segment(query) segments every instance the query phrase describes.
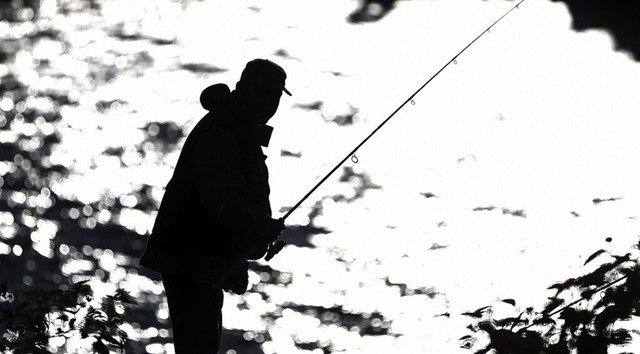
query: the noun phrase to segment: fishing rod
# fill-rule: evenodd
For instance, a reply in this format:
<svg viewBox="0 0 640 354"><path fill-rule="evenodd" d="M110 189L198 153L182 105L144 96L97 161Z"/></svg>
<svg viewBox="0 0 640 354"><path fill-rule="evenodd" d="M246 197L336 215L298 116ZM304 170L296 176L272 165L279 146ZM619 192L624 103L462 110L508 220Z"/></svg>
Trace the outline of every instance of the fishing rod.
<svg viewBox="0 0 640 354"><path fill-rule="evenodd" d="M413 101L414 97L422 90L448 66L452 63L457 63L457 58L464 52L474 43L494 26L515 9L519 7L525 0L521 0L504 14L489 26L481 33L454 56L410 96L397 108L364 139L352 150L326 175L303 197L281 218L284 220L294 211L342 165L350 158L357 163L357 159L354 154L375 134L399 111L408 103Z"/></svg>
<svg viewBox="0 0 640 354"><path fill-rule="evenodd" d="M281 220L285 220L342 165L350 158L355 162L357 162L356 152L375 134L398 112L408 103L413 102L414 97L421 91L447 67L452 63L456 63L459 56L463 53L480 38L499 22L522 4L526 0L520 0L516 5L512 7L505 13L490 25L456 54L401 104L383 121L366 137L323 177L315 186L281 217ZM283 241L277 240L272 246L264 259L269 260L287 244Z"/></svg>

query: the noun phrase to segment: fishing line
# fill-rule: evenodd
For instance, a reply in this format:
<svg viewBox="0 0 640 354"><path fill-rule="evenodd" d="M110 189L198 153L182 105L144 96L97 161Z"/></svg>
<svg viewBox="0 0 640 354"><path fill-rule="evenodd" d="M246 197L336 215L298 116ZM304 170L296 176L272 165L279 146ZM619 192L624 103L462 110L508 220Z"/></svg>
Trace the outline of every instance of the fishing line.
<svg viewBox="0 0 640 354"><path fill-rule="evenodd" d="M294 211L347 160L351 159L353 163L358 163L358 158L355 153L394 116L399 111L408 103L415 105L414 97L448 66L452 63L457 64L458 57L470 47L474 43L494 26L515 9L519 7L525 0L521 0L495 21L482 32L455 55L398 107L364 139L352 150L329 172L303 197L291 208L287 212L284 216L279 219L284 220ZM286 245L286 242L279 239L270 246L265 258L268 261Z"/></svg>
<svg viewBox="0 0 640 354"><path fill-rule="evenodd" d="M351 161L357 164L358 160L356 153L359 149L362 146L375 134L399 111L408 103L415 105L414 97L448 66L452 63L457 64L457 60L460 55L467 50L467 49L494 26L515 9L519 7L525 0L521 0L504 14L489 26L454 56L410 96L394 111L381 123L363 140L352 150L326 175L302 198L280 219L284 220L294 211L321 185L348 159L353 160Z"/></svg>

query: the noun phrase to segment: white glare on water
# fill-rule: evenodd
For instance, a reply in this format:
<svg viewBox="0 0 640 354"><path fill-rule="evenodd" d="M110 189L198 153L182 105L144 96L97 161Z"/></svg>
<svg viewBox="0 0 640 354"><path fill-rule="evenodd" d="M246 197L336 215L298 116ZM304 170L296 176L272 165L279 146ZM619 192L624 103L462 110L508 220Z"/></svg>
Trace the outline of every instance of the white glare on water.
<svg viewBox="0 0 640 354"><path fill-rule="evenodd" d="M457 345L468 324L460 314L508 297L523 305L540 306L549 295L546 286L578 274L585 257L601 247L621 252L637 241L640 161L637 94L640 90L640 66L623 53L613 51L610 35L599 31L573 32L569 12L560 2L528 0L462 54L356 153L359 162L345 161L354 176L340 183L341 168L286 220L290 226L309 224L328 231L309 238L315 248L287 247L268 264L280 272L286 285L264 284L265 299L255 294L229 296L224 308L225 327L243 330L268 353L303 353L295 344L317 342L343 353L468 353ZM36 89L65 88L76 105L61 108L62 122L56 127L61 139L50 161L70 168L72 177L55 185L57 194L89 203L110 192L125 208L118 217L119 224L142 235L150 231L154 214L136 210L137 196L127 194L133 185L148 184L155 199L170 176L178 153L165 154L156 146L146 146L147 156L139 155L135 145L144 138L141 128L148 123L175 122L187 132L204 113L198 102L199 92L210 83L223 82L233 87L246 60L270 56L288 71L287 86L295 96L282 98L279 114L270 123L276 128L267 152L275 217L293 205L339 161L445 63L514 4L506 1L404 1L379 22L354 25L345 21L356 2L338 0L292 1L195 1L186 5L104 0L104 23L121 23L125 34L143 34L172 44L159 46L115 40L98 30L68 31L73 51L46 40L15 63L24 80ZM51 65L68 77L84 77L92 69L87 57L107 60L125 74L100 86L72 87L70 80L35 75L29 65L52 51ZM356 329L327 324L335 313L306 313L283 309L282 316L269 322L259 317L286 304L385 316L371 323L389 334L365 337ZM162 288L131 274L115 273L124 285L130 277L132 292L159 297ZM48 255L51 230L45 226L32 236L42 254ZM221 69L211 74L194 74L176 67L202 63ZM80 259L64 264L65 274L89 270L91 263ZM116 255L100 256L101 264L113 272L121 261ZM10 97L1 97L0 110L9 111L18 104ZM11 240L12 230L3 216L0 239ZM86 219L96 224L114 217L99 211ZM68 30L85 23L87 17L65 18ZM171 352L171 345L149 344L148 352ZM103 156L108 147L124 147L122 156ZM20 130L27 133L50 128L26 123ZM621 198L615 203L593 204L594 199ZM14 203L27 203L27 195L17 193ZM418 294L403 294L400 284L404 284ZM2 133L1 141L12 141L16 136ZM319 205L322 211L312 219L311 211ZM351 125L337 125L334 121L353 120ZM260 274L252 274L251 282L258 285ZM18 167L1 164L0 171ZM0 254L10 250L0 242ZM158 310L166 321L167 309ZM301 109L316 104L318 109Z"/></svg>

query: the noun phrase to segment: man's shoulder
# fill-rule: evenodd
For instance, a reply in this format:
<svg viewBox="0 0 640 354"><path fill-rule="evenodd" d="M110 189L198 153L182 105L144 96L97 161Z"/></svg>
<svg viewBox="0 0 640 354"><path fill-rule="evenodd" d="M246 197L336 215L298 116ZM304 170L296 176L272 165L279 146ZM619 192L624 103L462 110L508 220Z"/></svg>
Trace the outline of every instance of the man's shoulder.
<svg viewBox="0 0 640 354"><path fill-rule="evenodd" d="M194 137L194 142L195 155L204 158L210 157L235 156L237 151L239 150L239 144L232 130L224 127L216 127L212 126L211 128L201 132L197 137Z"/></svg>

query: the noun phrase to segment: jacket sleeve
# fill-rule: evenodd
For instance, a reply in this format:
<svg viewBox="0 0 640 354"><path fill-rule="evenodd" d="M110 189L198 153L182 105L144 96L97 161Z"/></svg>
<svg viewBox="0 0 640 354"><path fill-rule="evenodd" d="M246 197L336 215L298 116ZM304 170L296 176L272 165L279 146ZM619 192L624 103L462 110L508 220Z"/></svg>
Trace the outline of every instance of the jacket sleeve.
<svg viewBox="0 0 640 354"><path fill-rule="evenodd" d="M201 137L196 143L193 163L197 190L201 202L210 218L227 228L242 236L254 238L258 236L266 224L270 220L270 216L246 202L242 196L242 191L245 187L246 182L241 173L239 148L237 143L230 131L213 129Z"/></svg>

